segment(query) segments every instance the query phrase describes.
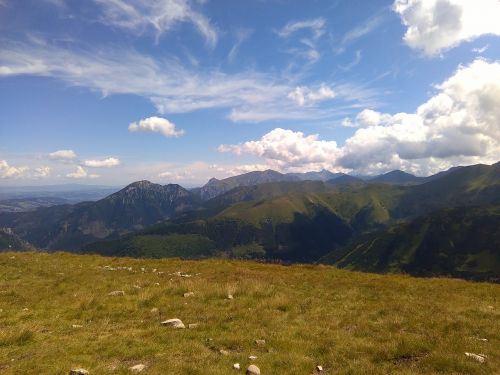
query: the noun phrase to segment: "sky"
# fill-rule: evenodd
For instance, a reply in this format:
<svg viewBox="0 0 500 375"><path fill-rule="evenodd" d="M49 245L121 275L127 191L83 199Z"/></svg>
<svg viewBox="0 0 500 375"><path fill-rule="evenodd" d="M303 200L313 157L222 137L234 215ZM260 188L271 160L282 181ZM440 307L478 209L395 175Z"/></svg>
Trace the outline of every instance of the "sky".
<svg viewBox="0 0 500 375"><path fill-rule="evenodd" d="M458 165L492 164L500 158L500 0L247 0L0 0L0 185L39 185L79 183L117 186L144 179L164 184L202 185L212 177L222 178L254 170L274 169L284 173L326 169L335 172L372 175L398 169L424 176Z"/></svg>

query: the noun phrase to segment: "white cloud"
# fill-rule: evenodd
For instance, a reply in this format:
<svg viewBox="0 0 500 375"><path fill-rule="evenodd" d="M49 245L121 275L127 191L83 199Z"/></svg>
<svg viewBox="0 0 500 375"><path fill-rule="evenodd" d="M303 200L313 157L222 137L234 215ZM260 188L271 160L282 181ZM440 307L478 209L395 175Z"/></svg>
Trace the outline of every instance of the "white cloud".
<svg viewBox="0 0 500 375"><path fill-rule="evenodd" d="M190 1L186 0L151 0L145 1L123 0L94 0L94 2L100 6L102 13L101 22L110 26L130 31L136 33L141 33L149 29L155 30L157 40L164 33L172 29L177 23L188 22L194 25L200 34L203 35L208 45L214 47L217 43L218 36L216 30L211 24L209 20L201 13L193 9Z"/></svg>
<svg viewBox="0 0 500 375"><path fill-rule="evenodd" d="M323 18L315 18L317 19L312 19L300 21L292 21L288 23L281 29L275 32L282 38L286 38L297 32L301 30L310 30L315 38L316 39L322 36L325 32L326 20Z"/></svg>
<svg viewBox="0 0 500 375"><path fill-rule="evenodd" d="M391 115L385 114L375 111L368 109L366 109L358 113L354 121L348 118L342 119L341 125L345 127L362 127L375 126L382 125L380 126L387 125L391 121L392 117Z"/></svg>
<svg viewBox="0 0 500 375"><path fill-rule="evenodd" d="M246 41L251 35L253 31L254 30L246 29L241 29L236 32L236 42L231 49L227 57L229 62L232 63L235 59L238 53L240 47L242 43Z"/></svg>
<svg viewBox="0 0 500 375"><path fill-rule="evenodd" d="M96 174L90 174L81 166L77 166L76 170L73 172L67 174L66 177L70 178L79 179L92 179L97 178L100 176Z"/></svg>
<svg viewBox="0 0 500 375"><path fill-rule="evenodd" d="M210 108L229 108L231 114L229 118L234 121L250 121L261 121L269 119L288 119L293 111L293 117L307 118L309 121L322 120L336 116L338 107L330 107L329 112L314 110L306 106L300 110L287 99L287 95L296 87L301 85L297 78L281 77L273 73L263 73L250 70L232 74L228 74L216 69L192 69L176 60L158 60L131 50L124 49L116 50L83 49L79 47L70 48L59 46L49 41L42 43L31 40L27 42L5 42L0 50L0 76L33 75L57 78L69 85L85 87L101 93L105 96L113 94L133 94L148 98L161 114L190 112ZM354 82L350 83L326 82L328 86L335 87L339 103L345 111L347 105L356 107L377 105L380 92Z"/></svg>
<svg viewBox="0 0 500 375"><path fill-rule="evenodd" d="M128 130L131 132L154 132L159 133L167 137L178 137L184 134L184 130L177 130L175 124L166 119L154 116L147 118L143 119L138 122L134 122L129 125Z"/></svg>
<svg viewBox="0 0 500 375"><path fill-rule="evenodd" d="M328 141L320 140L317 134L307 136L301 132L277 128L263 136L260 140L246 142L235 145L222 145L218 147L219 152L231 152L237 155L250 154L264 158L271 165L275 166L280 169L289 169L294 167L319 165L323 165L325 162L331 165L330 160L334 160L338 156L339 150L335 141Z"/></svg>
<svg viewBox="0 0 500 375"><path fill-rule="evenodd" d="M456 46L465 41L469 41L487 34L500 35L500 2L495 0L395 0L393 7L394 11L399 14L404 24L407 28L404 38L405 43L412 48L422 50L427 56L433 56Z"/></svg>
<svg viewBox="0 0 500 375"><path fill-rule="evenodd" d="M487 49L488 51L489 45L486 45L482 47L474 48L473 47L472 52L479 54L483 54Z"/></svg>
<svg viewBox="0 0 500 375"><path fill-rule="evenodd" d="M101 160L87 160L83 163L86 167L97 168L109 168L114 167L120 165L120 160L116 158L112 157Z"/></svg>
<svg viewBox="0 0 500 375"><path fill-rule="evenodd" d="M338 148L334 141L320 140L317 135L306 136L302 133L278 128L265 135L259 140L246 142L235 145L221 145L218 151L254 155L264 158L267 162L285 171L294 168L312 169L313 165L322 166L331 170L346 169L362 173L376 173L398 168L419 174L428 174L457 164L492 163L498 161L500 151L500 62L489 62L479 59L467 66L462 66L448 79L436 87L440 91L424 103L413 113L386 114L367 109L359 113L354 122L347 118L344 125L361 127L345 143L343 147Z"/></svg>
<svg viewBox="0 0 500 375"><path fill-rule="evenodd" d="M302 86L297 87L287 95L288 98L296 103L301 106L312 104L325 100L329 99L333 99L336 95L334 91L329 87L323 84L315 90Z"/></svg>
<svg viewBox="0 0 500 375"><path fill-rule="evenodd" d="M0 178L6 178L4 179L11 178L15 178L24 177L25 171L26 173L29 169L29 168L25 166L18 167L10 166L6 160L0 160Z"/></svg>
<svg viewBox="0 0 500 375"><path fill-rule="evenodd" d="M34 174L32 175L36 178L46 178L50 176L51 172L51 168L47 166L41 166L43 167L38 167L34 169Z"/></svg>
<svg viewBox="0 0 500 375"><path fill-rule="evenodd" d="M60 150L50 153L49 154L49 159L54 160L66 162L71 162L77 159L77 157L76 153L72 150L66 149L62 149L64 150Z"/></svg>

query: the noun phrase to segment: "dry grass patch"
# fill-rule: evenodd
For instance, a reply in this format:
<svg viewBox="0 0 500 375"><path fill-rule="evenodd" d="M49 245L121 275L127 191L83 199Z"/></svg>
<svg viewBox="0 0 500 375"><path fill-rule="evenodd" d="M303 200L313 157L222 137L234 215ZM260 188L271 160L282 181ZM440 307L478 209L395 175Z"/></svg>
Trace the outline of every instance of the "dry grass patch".
<svg viewBox="0 0 500 375"><path fill-rule="evenodd" d="M194 261L137 259L36 253L0 253L0 373L5 374L67 374L70 368L79 367L87 368L91 374L130 374L129 367L139 363L147 364L146 374L195 375L235 374L231 364L238 362L244 367L252 362L247 358L253 354L263 374L312 374L315 366L321 364L327 374L495 374L500 365L500 285L445 279L417 279L405 276L364 274L316 266L281 266L221 260ZM197 323L195 328L175 329L160 326L160 320L179 317L186 325ZM489 356L484 364L465 356L463 352L483 353ZM123 296L109 296L111 291L125 291ZM255 344L258 338L266 341L265 345ZM183 297L185 292L195 292L190 298Z"/></svg>

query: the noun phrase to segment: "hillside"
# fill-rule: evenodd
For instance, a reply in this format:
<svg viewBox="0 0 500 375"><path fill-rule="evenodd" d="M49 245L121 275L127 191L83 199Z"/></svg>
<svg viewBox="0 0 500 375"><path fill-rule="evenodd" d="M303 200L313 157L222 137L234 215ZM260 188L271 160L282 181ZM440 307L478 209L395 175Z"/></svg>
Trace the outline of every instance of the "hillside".
<svg viewBox="0 0 500 375"><path fill-rule="evenodd" d="M145 374L183 375L188 374L220 375L240 373L231 367L238 362L244 370L252 362L260 368L262 374L279 374L284 375L313 374L315 366L322 365L326 374L495 374L500 366L500 285L448 279L418 279L395 275L385 276L352 272L323 266L283 266L220 260L199 261L155 260L35 253L0 253L2 274L0 300L0 367L2 374L68 374L70 369L80 367L88 370L90 375L128 374L131 366L145 364ZM181 319L185 325L197 324L183 330L162 326L159 322L172 318ZM483 364L466 356L465 352L482 353L488 357ZM123 291L125 295L109 296L111 291ZM191 297L182 297L186 292L194 292ZM252 361L247 358L252 355L258 357Z"/></svg>
<svg viewBox="0 0 500 375"><path fill-rule="evenodd" d="M296 181L300 180L297 176L287 175L271 170L267 170L265 171L255 171L236 176L231 177L220 180L213 178L199 190L199 192L201 199L206 200L216 197L235 188L255 185L272 182L291 181Z"/></svg>
<svg viewBox="0 0 500 375"><path fill-rule="evenodd" d="M116 237L123 234L144 228L158 222L166 220L185 210L195 208L198 201L194 195L180 186L172 184L163 186L146 181L140 181L129 185L123 189L96 202L85 202L75 205L64 205L45 208L41 208L33 212L0 215L0 225L13 228L16 234L39 247L55 249L73 249L100 239Z"/></svg>
<svg viewBox="0 0 500 375"><path fill-rule="evenodd" d="M339 252L333 252L320 260L322 262L331 263L343 268L372 272L403 272L422 276L447 275L500 281L500 205L489 207L478 207L446 209L418 218L406 223L392 226L385 230L363 237Z"/></svg>

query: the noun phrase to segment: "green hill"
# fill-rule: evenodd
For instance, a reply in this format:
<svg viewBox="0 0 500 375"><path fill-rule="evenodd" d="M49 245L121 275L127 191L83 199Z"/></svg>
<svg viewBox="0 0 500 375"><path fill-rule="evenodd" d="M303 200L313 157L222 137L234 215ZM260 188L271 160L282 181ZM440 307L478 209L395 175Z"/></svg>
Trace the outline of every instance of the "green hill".
<svg viewBox="0 0 500 375"><path fill-rule="evenodd" d="M366 236L350 245L341 251L331 253L320 260L322 262L331 263L343 268L373 272L406 272L411 274L428 276L437 275L447 275L483 279L492 279L500 281L500 205L489 207L464 207L442 210L413 220L409 222L393 226L380 232Z"/></svg>
<svg viewBox="0 0 500 375"><path fill-rule="evenodd" d="M3 375L26 374L67 375L72 368L86 368L90 375L131 374L130 367L141 363L147 366L143 373L153 375L230 375L243 372L250 363L257 365L263 374L295 375L300 374L317 374L314 367L321 365L325 374L459 374L476 375L497 374L500 367L500 285L449 279L420 279L399 275L378 275L340 270L333 267L305 265L284 266L224 260L184 261L173 259L155 260L38 253L0 253L0 371ZM180 318L187 328L179 329L163 326L159 322L172 318ZM466 356L465 352L485 354L486 360L483 364ZM243 370L238 372L232 368L238 362ZM108 295L114 291L123 291L123 295ZM194 292L190 297L182 297L186 292Z"/></svg>

